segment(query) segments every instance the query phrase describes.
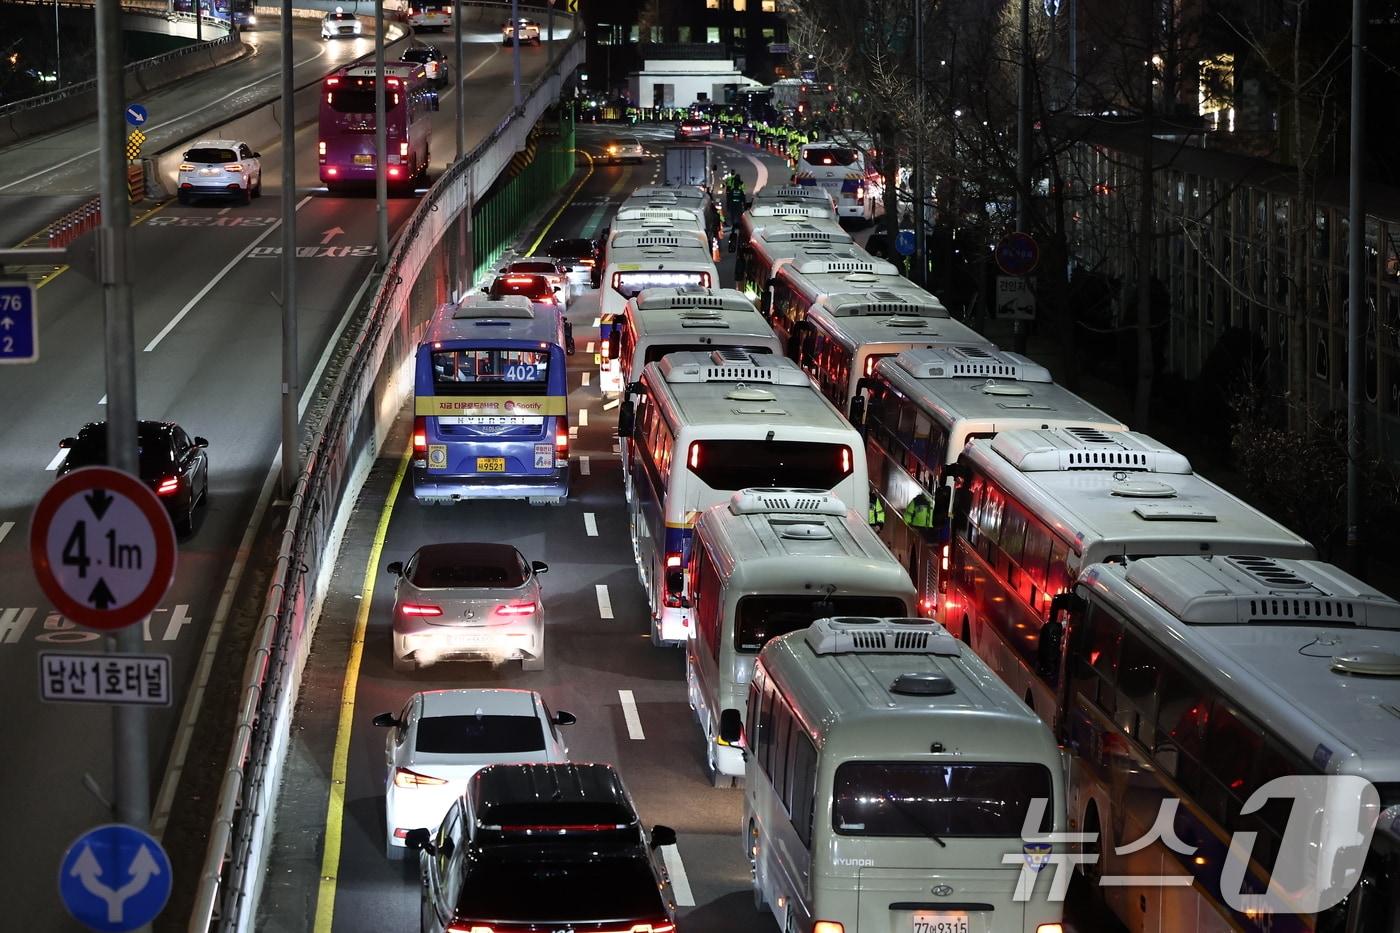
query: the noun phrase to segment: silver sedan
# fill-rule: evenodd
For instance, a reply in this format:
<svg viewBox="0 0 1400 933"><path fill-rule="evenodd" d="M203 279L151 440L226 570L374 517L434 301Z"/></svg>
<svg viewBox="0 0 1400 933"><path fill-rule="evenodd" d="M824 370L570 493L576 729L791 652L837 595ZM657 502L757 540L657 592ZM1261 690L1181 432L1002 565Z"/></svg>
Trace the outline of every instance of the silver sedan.
<svg viewBox="0 0 1400 933"><path fill-rule="evenodd" d="M409 672L446 660L486 660L496 664L519 659L525 671L544 669L545 613L538 577L549 569L543 561L528 561L511 545L483 543L444 543L421 546L406 562L390 562L385 571L397 576L393 614L393 666L396 671Z"/></svg>

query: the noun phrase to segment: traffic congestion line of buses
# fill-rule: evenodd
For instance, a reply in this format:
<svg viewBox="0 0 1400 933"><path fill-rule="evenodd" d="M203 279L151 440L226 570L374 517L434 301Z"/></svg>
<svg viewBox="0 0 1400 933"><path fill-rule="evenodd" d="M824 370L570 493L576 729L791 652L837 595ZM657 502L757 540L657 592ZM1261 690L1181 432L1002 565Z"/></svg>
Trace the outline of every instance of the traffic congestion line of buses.
<svg viewBox="0 0 1400 933"><path fill-rule="evenodd" d="M620 208L595 261L600 290L599 384L621 397L618 426L630 535L657 645L684 645L687 687L715 785L744 780L744 843L758 907L771 910L782 930L812 933L958 933L1061 930L1054 876L1069 870L1133 931L1400 931L1400 604L1317 557L1310 543L1196 473L1188 459L1065 390L1029 358L1004 351L950 317L942 303L851 242L826 191L810 186L760 190L733 232L738 289L719 288L709 196L700 188L640 188ZM413 489L425 502L504 496L557 505L568 496L570 426L559 303L485 295L443 309L431 326L416 363ZM1377 792L1348 807L1256 799L1258 789L1285 775L1364 777ZM1308 850L1307 872L1275 873L1293 846Z"/></svg>

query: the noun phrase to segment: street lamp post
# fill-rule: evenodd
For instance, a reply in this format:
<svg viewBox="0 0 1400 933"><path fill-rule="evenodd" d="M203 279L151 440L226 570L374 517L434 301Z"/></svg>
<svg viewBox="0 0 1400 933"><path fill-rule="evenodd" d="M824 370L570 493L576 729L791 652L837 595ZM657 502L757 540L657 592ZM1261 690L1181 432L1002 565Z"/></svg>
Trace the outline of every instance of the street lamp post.
<svg viewBox="0 0 1400 933"><path fill-rule="evenodd" d="M56 85L61 86L61 43L59 9L59 4L58 0L54 0L55 47L55 77Z"/></svg>

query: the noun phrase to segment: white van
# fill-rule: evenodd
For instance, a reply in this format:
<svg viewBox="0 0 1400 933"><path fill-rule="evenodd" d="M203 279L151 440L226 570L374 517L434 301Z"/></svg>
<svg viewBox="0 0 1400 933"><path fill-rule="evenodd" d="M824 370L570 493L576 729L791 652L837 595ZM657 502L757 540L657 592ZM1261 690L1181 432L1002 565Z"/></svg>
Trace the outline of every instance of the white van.
<svg viewBox="0 0 1400 933"><path fill-rule="evenodd" d="M1061 933L1062 904L1047 897L1056 871L1066 870L1063 844L1048 842L1048 834L1065 832L1064 764L1049 730L975 655L938 624L924 619L828 618L769 642L759 656L748 693L744 736L726 732L725 740L746 740L745 837L757 907L769 906L781 930L829 933ZM1058 853L1061 863L1037 873L1029 865Z"/></svg>
<svg viewBox="0 0 1400 933"><path fill-rule="evenodd" d="M728 503L708 509L697 519L687 582L693 625L687 645L687 684L689 700L704 734L707 763L715 786L724 786L745 775L741 749L720 739L721 722L741 723L746 688L759 650L770 640L830 615L906 616L914 614L917 596L908 575L860 516L832 493L793 494L793 490L756 488L737 491Z"/></svg>

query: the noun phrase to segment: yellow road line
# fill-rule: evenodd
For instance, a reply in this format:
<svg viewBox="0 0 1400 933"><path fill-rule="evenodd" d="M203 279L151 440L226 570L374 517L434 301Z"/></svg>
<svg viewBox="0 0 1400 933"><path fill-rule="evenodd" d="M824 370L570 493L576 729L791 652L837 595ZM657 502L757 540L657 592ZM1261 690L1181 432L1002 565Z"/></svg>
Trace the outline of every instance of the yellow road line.
<svg viewBox="0 0 1400 933"><path fill-rule="evenodd" d="M526 255L533 255L535 251L563 212L573 201L579 191L592 175L594 170L594 159L584 148L574 150L584 155L588 162L588 168L584 177L580 180L543 227L540 234L527 250Z"/></svg>
<svg viewBox="0 0 1400 933"><path fill-rule="evenodd" d="M314 926L315 933L331 933L337 880L341 853L346 774L358 679L377 570L394 506L413 450L410 444L404 451L384 504L369 552L342 690L341 706L334 748L325 826L323 855Z"/></svg>

